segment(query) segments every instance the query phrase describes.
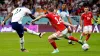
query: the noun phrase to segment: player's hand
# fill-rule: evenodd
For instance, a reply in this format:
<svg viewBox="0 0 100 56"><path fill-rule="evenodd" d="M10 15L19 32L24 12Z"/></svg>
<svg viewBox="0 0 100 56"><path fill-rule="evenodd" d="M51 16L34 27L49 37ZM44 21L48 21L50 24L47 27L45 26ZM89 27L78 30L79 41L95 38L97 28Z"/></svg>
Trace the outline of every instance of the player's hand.
<svg viewBox="0 0 100 56"><path fill-rule="evenodd" d="M32 21L30 25L34 25L36 23Z"/></svg>
<svg viewBox="0 0 100 56"><path fill-rule="evenodd" d="M79 30L82 31L82 27L79 27Z"/></svg>
<svg viewBox="0 0 100 56"><path fill-rule="evenodd" d="M3 27L5 23L4 20L1 24L2 28Z"/></svg>
<svg viewBox="0 0 100 56"><path fill-rule="evenodd" d="M76 27L77 26L72 25L71 26L75 31Z"/></svg>
<svg viewBox="0 0 100 56"><path fill-rule="evenodd" d="M34 24L35 23L35 19L34 21L33 19L31 23Z"/></svg>

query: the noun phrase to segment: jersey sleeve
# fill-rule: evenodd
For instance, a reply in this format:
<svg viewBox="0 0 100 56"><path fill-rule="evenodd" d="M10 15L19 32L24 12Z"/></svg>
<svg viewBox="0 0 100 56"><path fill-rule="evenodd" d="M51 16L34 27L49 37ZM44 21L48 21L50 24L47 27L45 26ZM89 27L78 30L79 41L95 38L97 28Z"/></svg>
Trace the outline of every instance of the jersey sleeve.
<svg viewBox="0 0 100 56"><path fill-rule="evenodd" d="M69 12L67 11L66 11L66 16L70 17L69 16Z"/></svg>
<svg viewBox="0 0 100 56"><path fill-rule="evenodd" d="M44 15L48 18L50 16L47 14Z"/></svg>
<svg viewBox="0 0 100 56"><path fill-rule="evenodd" d="M32 14L32 12L28 9L26 7L26 13L28 14Z"/></svg>
<svg viewBox="0 0 100 56"><path fill-rule="evenodd" d="M11 13L15 13L16 9L11 12Z"/></svg>
<svg viewBox="0 0 100 56"><path fill-rule="evenodd" d="M91 18L93 18L93 15L91 11Z"/></svg>

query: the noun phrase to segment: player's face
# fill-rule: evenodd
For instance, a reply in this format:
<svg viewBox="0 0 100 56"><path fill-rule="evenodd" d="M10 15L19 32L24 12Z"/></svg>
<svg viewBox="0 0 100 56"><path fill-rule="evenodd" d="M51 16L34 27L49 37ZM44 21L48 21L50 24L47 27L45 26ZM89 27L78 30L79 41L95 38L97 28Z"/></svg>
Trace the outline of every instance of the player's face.
<svg viewBox="0 0 100 56"><path fill-rule="evenodd" d="M66 8L66 4L63 4L62 7L62 9L65 9Z"/></svg>
<svg viewBox="0 0 100 56"><path fill-rule="evenodd" d="M86 6L84 9L85 12L88 12L89 10L88 6L87 8Z"/></svg>
<svg viewBox="0 0 100 56"><path fill-rule="evenodd" d="M55 8L54 11L55 15L57 11Z"/></svg>

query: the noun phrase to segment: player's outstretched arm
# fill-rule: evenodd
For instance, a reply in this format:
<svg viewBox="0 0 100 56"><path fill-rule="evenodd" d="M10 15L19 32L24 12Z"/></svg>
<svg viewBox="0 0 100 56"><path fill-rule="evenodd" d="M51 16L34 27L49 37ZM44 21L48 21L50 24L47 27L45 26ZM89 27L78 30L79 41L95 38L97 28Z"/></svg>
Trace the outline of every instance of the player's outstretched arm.
<svg viewBox="0 0 100 56"><path fill-rule="evenodd" d="M68 21L71 25L72 23L70 16L67 16L68 20Z"/></svg>
<svg viewBox="0 0 100 56"><path fill-rule="evenodd" d="M75 26L71 24L67 22L66 22L63 20L62 20L65 25L68 26L74 27Z"/></svg>
<svg viewBox="0 0 100 56"><path fill-rule="evenodd" d="M7 17L5 17L5 18L1 25L4 26L4 23L14 14L10 13L9 13Z"/></svg>
<svg viewBox="0 0 100 56"><path fill-rule="evenodd" d="M47 17L44 15L40 15L42 16L38 16L36 19L32 20L32 24L33 23L38 20L44 17Z"/></svg>
<svg viewBox="0 0 100 56"><path fill-rule="evenodd" d="M80 26L82 29L82 25L83 21L84 20L80 19Z"/></svg>
<svg viewBox="0 0 100 56"><path fill-rule="evenodd" d="M98 22L98 20L94 18L92 18L93 20Z"/></svg>
<svg viewBox="0 0 100 56"><path fill-rule="evenodd" d="M31 14L28 15L33 19L35 19L35 17Z"/></svg>

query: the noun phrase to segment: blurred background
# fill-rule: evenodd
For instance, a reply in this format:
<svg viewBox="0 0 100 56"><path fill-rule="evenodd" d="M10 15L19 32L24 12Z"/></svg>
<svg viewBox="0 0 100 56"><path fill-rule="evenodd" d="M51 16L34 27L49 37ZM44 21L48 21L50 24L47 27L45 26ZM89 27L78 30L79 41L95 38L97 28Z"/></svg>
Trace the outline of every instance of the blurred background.
<svg viewBox="0 0 100 56"><path fill-rule="evenodd" d="M92 20L93 24L97 25L100 24L100 0L0 0L0 24L2 22L5 17L5 15L6 17L8 13L9 14L15 7L15 5L21 6L23 2L26 2L27 3L27 7L29 7L32 12L32 14L36 17L42 14L45 14L47 12L47 8L52 7L57 11L59 9L61 9L63 3L67 4L66 5L66 7L71 17L72 23L75 25L79 25L80 21L80 17L81 13L85 12L84 11L84 7L87 2L88 5L91 12L92 10L92 12L94 16L94 18L98 20L98 22L93 21ZM21 21L23 21L23 25L29 25L32 20L29 16L25 16L24 18L26 18ZM49 22L46 18L42 18L44 19L41 19L34 24L49 24ZM11 24L10 23L9 19L6 24L7 25ZM63 20L68 21L66 18Z"/></svg>

